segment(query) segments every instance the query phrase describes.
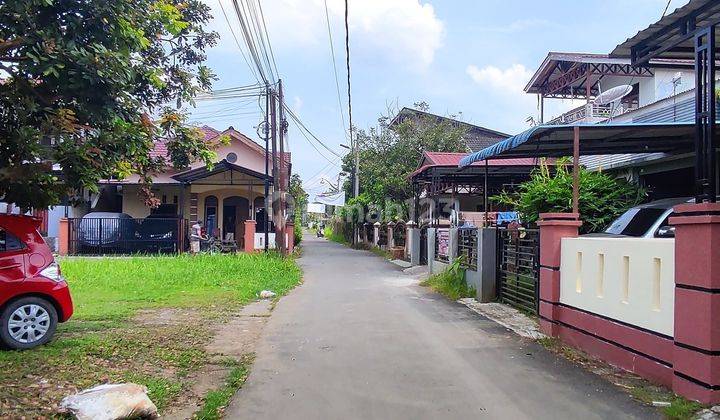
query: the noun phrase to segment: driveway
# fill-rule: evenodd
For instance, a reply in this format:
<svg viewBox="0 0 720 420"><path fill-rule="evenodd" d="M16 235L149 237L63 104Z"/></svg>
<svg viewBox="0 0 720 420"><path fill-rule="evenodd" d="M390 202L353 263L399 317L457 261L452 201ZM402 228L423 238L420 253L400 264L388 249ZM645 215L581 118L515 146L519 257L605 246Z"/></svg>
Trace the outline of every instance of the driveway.
<svg viewBox="0 0 720 420"><path fill-rule="evenodd" d="M607 381L556 356L530 340L521 338L495 323L458 304L418 286L416 280L391 263L368 252L353 250L341 245L305 235L300 263L304 271L304 284L282 299L273 313L257 346L257 357L248 380L225 412L228 419L435 419L439 418L584 419L659 418L658 412L636 402Z"/></svg>

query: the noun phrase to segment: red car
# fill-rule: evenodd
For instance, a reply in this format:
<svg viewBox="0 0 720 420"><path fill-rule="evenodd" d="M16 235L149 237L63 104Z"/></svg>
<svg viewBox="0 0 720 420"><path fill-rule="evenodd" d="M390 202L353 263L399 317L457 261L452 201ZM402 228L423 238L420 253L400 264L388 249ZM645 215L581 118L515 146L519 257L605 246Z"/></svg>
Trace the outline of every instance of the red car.
<svg viewBox="0 0 720 420"><path fill-rule="evenodd" d="M52 338L58 323L68 320L74 311L68 286L49 248L37 230L40 224L40 220L28 216L0 214L0 345L13 349L27 349L46 343Z"/></svg>

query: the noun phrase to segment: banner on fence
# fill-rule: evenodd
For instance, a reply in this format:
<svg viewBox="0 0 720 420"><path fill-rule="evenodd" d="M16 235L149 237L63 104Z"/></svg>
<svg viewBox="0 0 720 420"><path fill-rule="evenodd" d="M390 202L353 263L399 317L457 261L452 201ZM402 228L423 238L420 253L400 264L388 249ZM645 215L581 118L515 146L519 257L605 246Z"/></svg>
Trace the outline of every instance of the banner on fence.
<svg viewBox="0 0 720 420"><path fill-rule="evenodd" d="M438 255L444 257L449 257L450 233L448 229L438 229L437 232L438 251Z"/></svg>

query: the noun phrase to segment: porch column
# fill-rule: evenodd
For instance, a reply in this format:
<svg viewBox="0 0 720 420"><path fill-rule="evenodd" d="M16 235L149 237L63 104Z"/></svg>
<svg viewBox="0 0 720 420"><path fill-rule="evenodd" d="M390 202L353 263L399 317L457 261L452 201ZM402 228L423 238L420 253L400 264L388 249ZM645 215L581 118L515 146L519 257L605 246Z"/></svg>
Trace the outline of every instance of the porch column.
<svg viewBox="0 0 720 420"><path fill-rule="evenodd" d="M67 218L59 218L58 243L58 253L63 256L68 255L69 251L69 222Z"/></svg>
<svg viewBox="0 0 720 420"><path fill-rule="evenodd" d="M540 245L539 308L540 326L542 331L549 336L558 336L558 331L556 322L557 316L556 311L557 305L560 301L560 274L561 242L562 238L573 238L579 236L579 228L582 224L577 213L541 213L538 223L540 230Z"/></svg>
<svg viewBox="0 0 720 420"><path fill-rule="evenodd" d="M191 225L198 221L198 193L190 193L190 214L189 216Z"/></svg>
<svg viewBox="0 0 720 420"><path fill-rule="evenodd" d="M406 225L406 246L405 253L409 258L411 265L419 265L420 257L420 231L416 227L416 223L411 219Z"/></svg>
<svg viewBox="0 0 720 420"><path fill-rule="evenodd" d="M704 404L712 404L720 402L720 203L682 204L674 208L675 216L670 218L670 223L675 226L675 293L674 312L673 391L685 397L696 400Z"/></svg>
<svg viewBox="0 0 720 420"><path fill-rule="evenodd" d="M254 245L254 241L256 229L256 221L249 219L244 221L244 251L249 253L255 251Z"/></svg>

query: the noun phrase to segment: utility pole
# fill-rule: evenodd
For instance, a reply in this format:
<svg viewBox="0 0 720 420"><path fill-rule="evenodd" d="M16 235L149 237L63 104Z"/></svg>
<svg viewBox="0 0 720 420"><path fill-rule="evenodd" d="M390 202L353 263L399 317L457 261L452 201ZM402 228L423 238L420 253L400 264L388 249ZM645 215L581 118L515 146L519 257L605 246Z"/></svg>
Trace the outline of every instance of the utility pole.
<svg viewBox="0 0 720 420"><path fill-rule="evenodd" d="M270 101L271 104L270 109L270 126L272 145L272 163L273 189L272 210L275 234L276 250L278 246L278 221L279 217L278 213L279 207L276 199L275 201L276 194L279 190L278 170L277 147L277 107L275 92L271 90Z"/></svg>
<svg viewBox="0 0 720 420"><path fill-rule="evenodd" d="M269 85L266 85L266 102L263 133L264 131L265 149L265 169L264 192L264 203L265 201L264 210L264 251L267 252L269 247L268 241L269 237L270 218L269 215L270 202L269 195L269 149L269 125L270 99L271 91Z"/></svg>
<svg viewBox="0 0 720 420"><path fill-rule="evenodd" d="M284 146L287 123L284 114L284 102L282 80L278 80L278 87L279 131L279 149L280 153L279 180L279 219L275 230L280 232L276 234L276 244L282 256L286 254L285 233L286 214L285 191L287 179L286 174L286 168L287 168L284 150Z"/></svg>

